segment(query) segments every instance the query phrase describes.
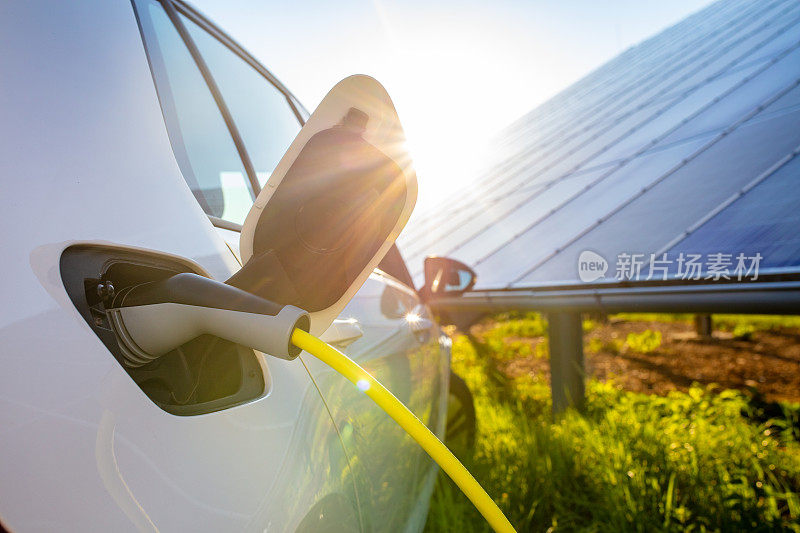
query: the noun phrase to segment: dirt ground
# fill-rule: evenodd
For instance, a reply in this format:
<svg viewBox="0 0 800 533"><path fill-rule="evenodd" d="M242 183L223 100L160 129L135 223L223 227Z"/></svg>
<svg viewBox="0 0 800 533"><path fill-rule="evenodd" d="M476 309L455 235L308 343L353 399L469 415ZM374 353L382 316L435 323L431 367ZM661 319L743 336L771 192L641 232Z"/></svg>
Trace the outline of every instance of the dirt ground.
<svg viewBox="0 0 800 533"><path fill-rule="evenodd" d="M714 383L723 388L757 391L768 401L800 402L800 330L784 329L773 331L755 331L749 340L734 339L730 333L715 330L712 339L697 338L692 324L682 323L613 321L599 325L584 336L587 374L602 380L612 378L627 390L663 395L672 390L686 390L694 381L704 385ZM628 333L640 333L648 329L662 332L662 345L650 354L637 353L623 345ZM502 368L510 377L527 372L537 373L549 379L549 365L548 360L532 356L515 359ZM542 343L544 339L524 339L532 344ZM591 345L598 351L590 350Z"/></svg>

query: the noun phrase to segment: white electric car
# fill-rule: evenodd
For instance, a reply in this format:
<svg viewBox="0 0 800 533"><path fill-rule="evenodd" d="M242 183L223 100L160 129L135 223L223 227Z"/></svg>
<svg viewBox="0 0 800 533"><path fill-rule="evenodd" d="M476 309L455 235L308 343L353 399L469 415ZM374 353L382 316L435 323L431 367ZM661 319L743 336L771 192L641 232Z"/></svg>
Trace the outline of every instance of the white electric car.
<svg viewBox="0 0 800 533"><path fill-rule="evenodd" d="M449 376L449 340L440 332L423 300L442 282L442 272L418 294L393 240L413 205L411 185L390 206L368 220L379 237L368 251L335 264L310 264L262 253L265 247L309 254L319 247L336 254L352 244L319 244L331 234L364 237L327 204L306 204L296 220L283 214L292 196L280 192L316 133L306 128L325 121L324 102L313 116L262 65L193 8L178 0L29 1L0 2L0 215L3 221L0 324L0 524L11 531L419 531L424 525L436 472L435 463L357 388L308 355L290 362L213 335L203 334L157 358L142 357L113 313L120 297L131 288L190 272L286 303L304 302L318 333L366 367L441 437L445 432ZM382 111L348 114L337 127L384 127L392 116L384 98ZM457 292L470 284L451 272L449 288ZM352 83L365 85L383 98L375 83L361 76ZM279 229L290 222L298 228L298 239ZM358 92L343 87L337 106ZM245 270L259 259L270 268Z"/></svg>

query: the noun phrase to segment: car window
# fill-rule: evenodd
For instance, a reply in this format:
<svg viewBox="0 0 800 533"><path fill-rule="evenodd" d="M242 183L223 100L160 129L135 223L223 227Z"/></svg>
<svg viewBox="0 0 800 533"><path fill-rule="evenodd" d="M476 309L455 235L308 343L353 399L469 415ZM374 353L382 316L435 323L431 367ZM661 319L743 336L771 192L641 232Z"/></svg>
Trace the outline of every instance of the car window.
<svg viewBox="0 0 800 533"><path fill-rule="evenodd" d="M263 186L302 126L284 94L221 42L187 18L182 16L182 20L208 66L237 127L256 172L259 183Z"/></svg>
<svg viewBox="0 0 800 533"><path fill-rule="evenodd" d="M159 3L153 0L137 2L139 18L169 136L178 164L194 196L207 214L241 224L254 200L243 165L220 112L200 72L174 26Z"/></svg>

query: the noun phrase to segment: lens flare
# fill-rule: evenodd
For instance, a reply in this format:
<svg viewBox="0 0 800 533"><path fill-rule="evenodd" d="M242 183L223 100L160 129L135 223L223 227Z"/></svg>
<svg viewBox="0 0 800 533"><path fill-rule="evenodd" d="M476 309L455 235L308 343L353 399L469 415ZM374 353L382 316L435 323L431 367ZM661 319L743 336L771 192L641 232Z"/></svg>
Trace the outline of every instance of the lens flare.
<svg viewBox="0 0 800 533"><path fill-rule="evenodd" d="M421 316L419 314L415 313L412 312L405 315L405 320L409 323L414 324L412 323L417 323L421 320Z"/></svg>

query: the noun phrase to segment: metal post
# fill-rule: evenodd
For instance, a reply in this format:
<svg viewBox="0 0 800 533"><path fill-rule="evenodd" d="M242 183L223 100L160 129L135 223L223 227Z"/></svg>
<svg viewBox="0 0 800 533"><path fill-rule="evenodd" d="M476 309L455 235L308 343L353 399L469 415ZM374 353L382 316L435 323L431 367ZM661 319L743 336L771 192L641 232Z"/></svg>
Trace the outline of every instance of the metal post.
<svg viewBox="0 0 800 533"><path fill-rule="evenodd" d="M712 316L709 314L696 314L694 317L695 330L698 337L705 339L711 338L713 333L713 325Z"/></svg>
<svg viewBox="0 0 800 533"><path fill-rule="evenodd" d="M584 370L584 359L582 339L582 322L580 313L572 312L553 312L548 315L549 327L549 342L553 414L559 414L568 408L583 409L585 397Z"/></svg>

